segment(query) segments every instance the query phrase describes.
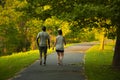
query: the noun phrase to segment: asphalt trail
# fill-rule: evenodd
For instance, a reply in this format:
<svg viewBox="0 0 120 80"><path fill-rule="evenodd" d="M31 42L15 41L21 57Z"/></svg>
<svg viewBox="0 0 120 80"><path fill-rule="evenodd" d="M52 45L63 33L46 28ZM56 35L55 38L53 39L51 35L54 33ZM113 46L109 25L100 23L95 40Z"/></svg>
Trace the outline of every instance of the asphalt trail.
<svg viewBox="0 0 120 80"><path fill-rule="evenodd" d="M79 44L71 46L65 49L65 53L63 61L63 66L58 66L57 63L57 54L55 53L53 53L47 56L47 62L46 66L42 65L43 66L39 65L39 60L38 60L31 65L27 68L20 72L14 77L11 79L9 80L86 80L86 77L84 73L84 59L85 51L89 49L93 44L94 46L94 43L82 43L84 44Z"/></svg>

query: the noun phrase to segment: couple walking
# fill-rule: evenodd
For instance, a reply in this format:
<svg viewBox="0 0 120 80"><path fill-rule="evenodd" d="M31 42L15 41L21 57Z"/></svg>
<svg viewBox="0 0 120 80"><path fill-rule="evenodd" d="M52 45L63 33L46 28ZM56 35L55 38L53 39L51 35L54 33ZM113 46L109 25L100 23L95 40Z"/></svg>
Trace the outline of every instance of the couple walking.
<svg viewBox="0 0 120 80"><path fill-rule="evenodd" d="M40 58L40 65L42 65L42 54L44 53L44 63L43 64L46 65L47 51L47 46L48 46L50 50L50 37L48 33L46 32L46 28L44 25L42 28L42 31L38 33L37 38L37 44L39 48ZM55 46L56 48L57 55L58 61L58 65L62 65L62 61L64 56L64 43L66 46L66 42L65 39L62 35L62 30L59 29L58 32L58 37L57 35L56 40L53 47L53 50ZM40 42L39 40L40 38Z"/></svg>

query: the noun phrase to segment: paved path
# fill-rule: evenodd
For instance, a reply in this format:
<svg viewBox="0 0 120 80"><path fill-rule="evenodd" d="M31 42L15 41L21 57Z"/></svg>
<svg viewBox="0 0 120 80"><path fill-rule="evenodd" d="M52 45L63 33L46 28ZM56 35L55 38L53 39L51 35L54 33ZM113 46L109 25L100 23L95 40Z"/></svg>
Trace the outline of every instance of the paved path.
<svg viewBox="0 0 120 80"><path fill-rule="evenodd" d="M57 54L55 53L50 54L52 55L48 55L47 59L47 63L46 66L42 65L41 67L39 64L39 60L38 60L35 62L30 66L23 71L21 72L11 80L85 80L84 68L83 63L84 65L84 55L85 51L93 45L93 43L82 43L84 44L79 44L69 47L65 49L65 53L63 62L63 66L58 66L57 63Z"/></svg>

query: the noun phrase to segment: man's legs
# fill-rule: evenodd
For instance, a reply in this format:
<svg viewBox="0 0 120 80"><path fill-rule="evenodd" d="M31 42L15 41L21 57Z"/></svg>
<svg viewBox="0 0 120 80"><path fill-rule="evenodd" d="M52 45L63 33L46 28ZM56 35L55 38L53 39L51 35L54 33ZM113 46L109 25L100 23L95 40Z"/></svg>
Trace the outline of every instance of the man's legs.
<svg viewBox="0 0 120 80"><path fill-rule="evenodd" d="M44 65L46 65L47 52L47 46L43 47L39 47L40 59L40 65L42 65L42 53L44 53Z"/></svg>
<svg viewBox="0 0 120 80"><path fill-rule="evenodd" d="M40 49L40 65L42 65L42 51Z"/></svg>
<svg viewBox="0 0 120 80"><path fill-rule="evenodd" d="M47 53L47 46L45 46L44 49L44 65L46 65Z"/></svg>
<svg viewBox="0 0 120 80"><path fill-rule="evenodd" d="M44 65L46 65L46 63L47 53L44 53Z"/></svg>
<svg viewBox="0 0 120 80"><path fill-rule="evenodd" d="M42 47L39 47L40 59L40 65L42 65L42 51L43 53L42 49L43 51Z"/></svg>

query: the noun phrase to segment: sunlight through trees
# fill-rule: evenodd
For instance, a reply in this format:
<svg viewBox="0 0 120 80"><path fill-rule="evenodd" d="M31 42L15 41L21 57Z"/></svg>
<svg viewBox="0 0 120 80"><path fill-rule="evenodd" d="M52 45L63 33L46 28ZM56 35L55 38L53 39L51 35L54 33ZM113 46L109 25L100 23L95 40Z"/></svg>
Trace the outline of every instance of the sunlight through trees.
<svg viewBox="0 0 120 80"><path fill-rule="evenodd" d="M43 25L47 27L48 33L50 33L51 37L51 41L54 42L54 39L57 34L57 29L60 28L63 30L63 34L67 39L69 43L75 42L79 42L97 40L95 35L98 31L100 33L99 36L101 36L101 49L103 49L103 45L105 37L108 38L113 39L117 39L116 42L115 53L113 61L113 65L116 66L120 66L120 56L115 56L120 53L119 49L120 39L120 33L119 35L120 29L120 22L119 24L120 18L120 10L119 6L120 0L105 0L107 1L101 0L70 0L72 1L66 0L0 0L0 55L3 55L12 54L12 52L16 52L23 51L32 50L36 49L36 35L41 29ZM97 32L93 32L96 30Z"/></svg>

